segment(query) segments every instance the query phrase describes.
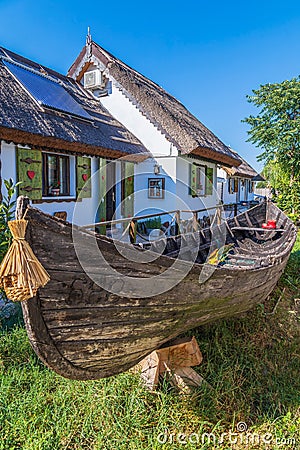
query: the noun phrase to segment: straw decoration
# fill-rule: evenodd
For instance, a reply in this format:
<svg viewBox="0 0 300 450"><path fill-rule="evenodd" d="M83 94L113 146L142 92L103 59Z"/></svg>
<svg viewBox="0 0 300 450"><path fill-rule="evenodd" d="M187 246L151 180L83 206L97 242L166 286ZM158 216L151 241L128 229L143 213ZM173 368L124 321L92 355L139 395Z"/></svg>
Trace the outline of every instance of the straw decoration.
<svg viewBox="0 0 300 450"><path fill-rule="evenodd" d="M11 221L8 224L13 237L12 243L2 262L0 269L0 287L3 287L8 298L14 301L23 301L35 296L38 288L44 286L50 279L48 274L34 254L29 244L25 239L26 228L29 221L23 219L19 220Z"/></svg>

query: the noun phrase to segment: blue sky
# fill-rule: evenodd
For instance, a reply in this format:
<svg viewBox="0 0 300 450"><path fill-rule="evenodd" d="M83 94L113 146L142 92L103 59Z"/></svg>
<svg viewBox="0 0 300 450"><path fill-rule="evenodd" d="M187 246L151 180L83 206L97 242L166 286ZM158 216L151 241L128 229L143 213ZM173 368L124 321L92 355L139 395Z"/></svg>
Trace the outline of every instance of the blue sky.
<svg viewBox="0 0 300 450"><path fill-rule="evenodd" d="M0 45L63 73L67 71L84 44L87 26L91 27L93 40L142 73L155 81L178 99L225 143L235 149L257 169L262 166L256 162L256 156L260 151L247 142L247 125L240 122L242 118L256 112L246 99L246 95L261 84L278 82L300 75L300 1L252 0L247 2L237 1L180 1L176 0L130 1L72 1L0 0Z"/></svg>

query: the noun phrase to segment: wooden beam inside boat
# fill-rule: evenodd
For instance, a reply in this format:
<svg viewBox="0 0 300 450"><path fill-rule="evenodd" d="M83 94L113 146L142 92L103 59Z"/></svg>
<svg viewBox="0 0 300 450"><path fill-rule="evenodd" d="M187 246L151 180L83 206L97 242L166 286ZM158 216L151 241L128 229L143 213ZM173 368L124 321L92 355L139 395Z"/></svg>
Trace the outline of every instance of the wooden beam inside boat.
<svg viewBox="0 0 300 450"><path fill-rule="evenodd" d="M283 229L279 229L273 228L275 229L269 229L254 227L247 227L239 226L237 227L232 227L231 230L235 231L239 230L240 231L254 231L271 232L285 232L288 230Z"/></svg>
<svg viewBox="0 0 300 450"><path fill-rule="evenodd" d="M189 213L195 217L195 215L201 212L205 212L213 210L219 211L219 210L233 205L231 204L223 204L221 205L216 205L208 208L204 208L195 210L175 210L153 213L145 215L135 216L107 221L100 222L84 225L79 228L83 229L87 229L92 228L96 226L100 226L113 225L122 223L126 222L142 220L159 216L164 215L176 214L180 216L181 213Z"/></svg>

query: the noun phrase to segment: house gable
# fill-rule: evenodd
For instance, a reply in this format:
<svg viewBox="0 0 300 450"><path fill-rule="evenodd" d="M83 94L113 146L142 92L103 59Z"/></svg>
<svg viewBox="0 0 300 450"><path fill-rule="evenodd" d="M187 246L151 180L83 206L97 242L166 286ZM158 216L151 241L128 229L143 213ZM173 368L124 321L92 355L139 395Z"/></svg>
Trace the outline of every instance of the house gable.
<svg viewBox="0 0 300 450"><path fill-rule="evenodd" d="M239 158L194 116L176 99L155 83L142 75L112 55L97 44L93 42L89 42L87 46L83 48L79 56L69 70L68 74L79 82L82 78L88 62L96 63L114 82L115 86L122 91L122 92L155 127L161 131L169 142L173 144L182 154L192 153L230 166L233 165L238 166L240 162Z"/></svg>

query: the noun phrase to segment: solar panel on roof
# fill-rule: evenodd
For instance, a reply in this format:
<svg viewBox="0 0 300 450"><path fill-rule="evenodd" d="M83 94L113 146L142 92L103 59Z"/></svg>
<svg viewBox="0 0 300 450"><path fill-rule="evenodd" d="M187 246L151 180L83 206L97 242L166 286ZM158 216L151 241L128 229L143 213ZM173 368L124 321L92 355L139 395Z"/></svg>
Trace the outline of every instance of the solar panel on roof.
<svg viewBox="0 0 300 450"><path fill-rule="evenodd" d="M42 75L6 60L2 61L11 72L33 96L39 103L47 107L66 112L76 116L91 119L91 117L70 94L66 91L62 85L48 77Z"/></svg>

